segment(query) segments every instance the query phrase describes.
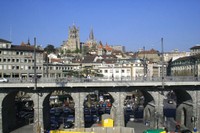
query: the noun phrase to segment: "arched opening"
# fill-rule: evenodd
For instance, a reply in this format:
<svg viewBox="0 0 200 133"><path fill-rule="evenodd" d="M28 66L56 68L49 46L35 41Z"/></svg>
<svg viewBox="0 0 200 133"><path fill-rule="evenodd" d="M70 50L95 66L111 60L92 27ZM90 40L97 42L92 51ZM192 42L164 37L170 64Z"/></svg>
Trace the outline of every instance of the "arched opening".
<svg viewBox="0 0 200 133"><path fill-rule="evenodd" d="M20 91L15 91L17 92L12 92L7 95L4 99L2 103L2 110L3 132L8 132L12 131L16 129L24 126L33 123L34 116L33 101L31 98L31 96L27 93Z"/></svg>
<svg viewBox="0 0 200 133"><path fill-rule="evenodd" d="M143 93L140 91L136 90L131 92L126 96L126 97L124 101L124 112L125 126L133 125L132 124L132 122L141 122L143 121L144 107L145 99Z"/></svg>
<svg viewBox="0 0 200 133"><path fill-rule="evenodd" d="M163 112L164 116L167 120L170 119L175 119L176 115L177 98L175 93L172 91L171 90L168 94L167 92L166 99L164 99L163 104L164 105L163 108Z"/></svg>
<svg viewBox="0 0 200 133"><path fill-rule="evenodd" d="M193 115L192 116L193 108L194 108L192 103L193 103L192 97L191 96L187 91L183 90L177 90L179 89L173 91L175 92L177 98L176 107L176 121L181 125L179 126L183 126L187 128L191 128L193 123L192 124L191 118Z"/></svg>
<svg viewBox="0 0 200 133"><path fill-rule="evenodd" d="M114 101L113 97L108 93L107 92L99 91L101 92L96 92L88 94L85 98L84 103L84 115L85 127L91 127L91 126L96 124L97 127L99 123L100 125L101 117L104 114L110 114L111 108Z"/></svg>
<svg viewBox="0 0 200 133"><path fill-rule="evenodd" d="M54 91L46 97L43 104L44 108L43 110L44 118L44 126L45 130L65 129L68 128L74 128L75 116L75 110L74 106L75 104L73 99L70 94L64 91ZM48 111L48 115L47 113Z"/></svg>

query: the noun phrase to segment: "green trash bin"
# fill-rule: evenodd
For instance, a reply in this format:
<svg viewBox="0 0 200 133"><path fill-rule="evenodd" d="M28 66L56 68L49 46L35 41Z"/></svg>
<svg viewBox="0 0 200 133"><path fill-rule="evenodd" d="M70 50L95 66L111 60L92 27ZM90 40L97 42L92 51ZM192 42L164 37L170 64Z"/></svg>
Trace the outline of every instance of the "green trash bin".
<svg viewBox="0 0 200 133"><path fill-rule="evenodd" d="M149 129L147 130L146 130L142 133L165 133L167 132L163 129Z"/></svg>

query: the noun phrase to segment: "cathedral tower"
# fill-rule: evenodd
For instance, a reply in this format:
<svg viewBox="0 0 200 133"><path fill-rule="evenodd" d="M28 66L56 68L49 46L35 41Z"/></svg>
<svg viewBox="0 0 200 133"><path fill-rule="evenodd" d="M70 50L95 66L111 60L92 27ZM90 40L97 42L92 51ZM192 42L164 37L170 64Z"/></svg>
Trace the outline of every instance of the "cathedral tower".
<svg viewBox="0 0 200 133"><path fill-rule="evenodd" d="M69 27L68 36L68 40L63 42L62 49L61 47L62 51L63 49L64 55L68 49L69 50L72 52L76 50L80 50L80 39L79 32L79 28L78 28L74 25L71 27Z"/></svg>

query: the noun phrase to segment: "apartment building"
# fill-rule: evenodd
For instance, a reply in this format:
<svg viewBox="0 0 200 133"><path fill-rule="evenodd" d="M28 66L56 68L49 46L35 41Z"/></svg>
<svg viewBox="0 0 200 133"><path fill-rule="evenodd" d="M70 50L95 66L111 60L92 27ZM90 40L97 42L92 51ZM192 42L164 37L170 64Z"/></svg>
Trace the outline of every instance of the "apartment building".
<svg viewBox="0 0 200 133"><path fill-rule="evenodd" d="M29 40L27 44L23 43L20 45L12 45L11 42L3 39L0 39L0 77L13 78L29 78L34 76L34 46L30 45ZM43 73L43 50L37 48L35 49L36 57L36 72L38 77L41 77Z"/></svg>

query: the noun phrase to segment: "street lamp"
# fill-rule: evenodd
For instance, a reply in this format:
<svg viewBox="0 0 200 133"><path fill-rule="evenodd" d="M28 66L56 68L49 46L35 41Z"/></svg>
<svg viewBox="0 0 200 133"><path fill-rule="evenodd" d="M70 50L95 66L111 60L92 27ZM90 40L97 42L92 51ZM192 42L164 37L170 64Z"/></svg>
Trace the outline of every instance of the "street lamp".
<svg viewBox="0 0 200 133"><path fill-rule="evenodd" d="M162 57L161 61L162 59L162 89L164 89L164 56L163 43L163 38L161 38L161 47Z"/></svg>
<svg viewBox="0 0 200 133"><path fill-rule="evenodd" d="M37 89L37 80L36 65L36 38L34 38L34 91L38 91ZM36 129L35 129L37 133L41 133L40 121L38 120L40 120L39 117L39 92L38 92L37 97L37 112L38 110L37 115L37 120L34 121L34 122Z"/></svg>

